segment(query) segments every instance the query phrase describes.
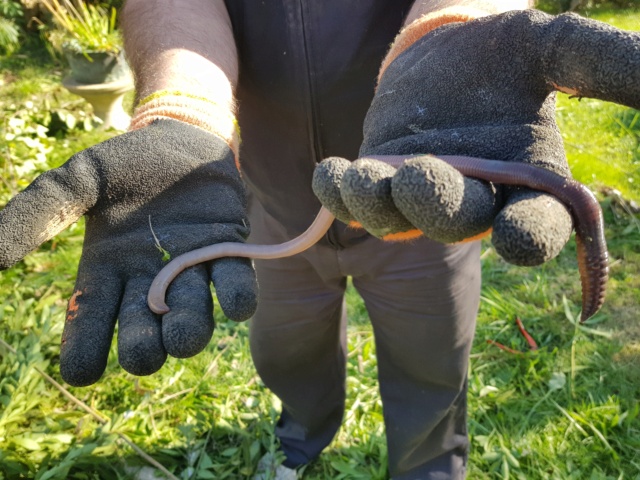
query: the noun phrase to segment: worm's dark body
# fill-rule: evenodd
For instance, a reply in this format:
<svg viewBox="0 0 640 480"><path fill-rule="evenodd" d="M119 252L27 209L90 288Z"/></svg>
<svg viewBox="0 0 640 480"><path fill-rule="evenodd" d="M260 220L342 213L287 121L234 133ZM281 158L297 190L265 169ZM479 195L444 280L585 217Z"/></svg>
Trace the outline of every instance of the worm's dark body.
<svg viewBox="0 0 640 480"><path fill-rule="evenodd" d="M581 322L585 321L597 312L603 304L608 277L609 267L608 253L604 233L604 223L601 209L597 200L589 189L575 180L563 177L548 170L527 164L489 160L481 160L471 157L443 156L442 159L458 170L464 175L499 184L518 185L548 193L559 199L571 212L576 233L577 255L582 288L582 305Z"/></svg>

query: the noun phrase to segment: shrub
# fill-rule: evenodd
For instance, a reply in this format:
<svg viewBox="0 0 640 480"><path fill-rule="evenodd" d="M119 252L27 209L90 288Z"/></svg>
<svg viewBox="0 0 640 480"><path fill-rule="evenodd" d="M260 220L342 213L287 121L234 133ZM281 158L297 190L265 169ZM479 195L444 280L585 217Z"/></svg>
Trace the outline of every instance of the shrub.
<svg viewBox="0 0 640 480"><path fill-rule="evenodd" d="M23 11L20 2L12 0L0 0L0 52L7 54L11 53L18 48L19 44L20 32L19 22L21 22L23 17Z"/></svg>

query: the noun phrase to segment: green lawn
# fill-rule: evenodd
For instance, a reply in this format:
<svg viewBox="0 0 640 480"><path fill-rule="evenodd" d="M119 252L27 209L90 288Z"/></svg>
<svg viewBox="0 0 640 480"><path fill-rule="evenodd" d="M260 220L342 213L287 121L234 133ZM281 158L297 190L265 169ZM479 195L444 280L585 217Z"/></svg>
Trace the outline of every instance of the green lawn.
<svg viewBox="0 0 640 480"><path fill-rule="evenodd" d="M640 222L631 202L640 200L640 112L592 100L579 100L560 97L558 115L574 176L597 191L605 213L612 264L608 298L601 312L583 327L575 323L580 307L580 290L573 240L556 260L532 270L503 263L487 241L483 256L483 298L472 356L469 386L471 450L469 473L470 479L640 479L640 327L637 321L640 301ZM107 371L99 383L89 388L68 388L69 392L105 418L100 422L48 383L38 371L43 371L59 381L58 356L66 299L71 293L84 230L81 221L45 245L14 268L0 274L0 339L11 347L0 346L0 478L52 479L127 478L147 462L127 444L126 437L180 479L233 479L249 477L262 453L277 448L270 426L279 411L278 401L257 377L248 352L247 325L231 323L217 313L218 328L207 350L189 361L170 359L160 372L150 377L135 378L118 367L114 345ZM29 56L4 60L0 66L0 103L4 111L0 141L2 176L0 205L43 169L58 165L74 152L108 137L111 133L85 131L86 106L59 87L60 70L32 48ZM375 348L365 309L356 292L349 290L348 400L342 429L324 455L303 473L306 479L386 479L386 453L381 405L377 389ZM640 30L640 11L599 11L591 16L627 28ZM518 315L541 347L536 351L529 351L515 324ZM51 123L58 136L50 137L33 129L36 122ZM510 354L487 341L497 341L525 353Z"/></svg>

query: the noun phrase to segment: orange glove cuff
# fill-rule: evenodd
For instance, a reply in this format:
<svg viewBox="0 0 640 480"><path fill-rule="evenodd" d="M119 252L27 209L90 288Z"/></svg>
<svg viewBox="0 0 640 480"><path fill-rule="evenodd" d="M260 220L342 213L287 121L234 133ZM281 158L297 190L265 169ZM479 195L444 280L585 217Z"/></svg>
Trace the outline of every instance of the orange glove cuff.
<svg viewBox="0 0 640 480"><path fill-rule="evenodd" d="M383 241L396 242L407 242L423 236L423 232L417 228L403 232L399 232L386 235L382 238ZM464 239L458 242L454 242L454 244L460 244L480 240L490 235L492 231L492 228L489 229L476 235ZM348 224L352 228L361 229L363 228L359 222L352 221Z"/></svg>

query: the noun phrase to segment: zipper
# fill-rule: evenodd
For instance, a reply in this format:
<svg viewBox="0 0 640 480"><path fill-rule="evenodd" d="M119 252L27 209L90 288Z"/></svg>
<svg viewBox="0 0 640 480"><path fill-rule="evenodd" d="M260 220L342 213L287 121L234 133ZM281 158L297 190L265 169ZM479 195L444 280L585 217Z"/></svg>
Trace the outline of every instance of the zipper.
<svg viewBox="0 0 640 480"><path fill-rule="evenodd" d="M316 78L316 74L313 63L311 59L311 41L308 30L307 20L310 16L309 12L305 10L305 0L298 0L300 16L300 29L305 67L307 87L309 133L312 143L312 160L316 163L322 160L323 152L319 132L318 114L315 82Z"/></svg>
<svg viewBox="0 0 640 480"><path fill-rule="evenodd" d="M306 87L307 85L307 117L309 137L311 141L311 159L316 166L323 158L323 149L321 141L320 128L318 113L315 83L317 75L311 57L311 40L309 37L309 31L307 23L307 19L311 16L305 9L305 0L298 0L300 27L300 32L302 43L302 53L304 60ZM335 221L324 236L329 245L337 249L343 248L338 239L338 228Z"/></svg>

